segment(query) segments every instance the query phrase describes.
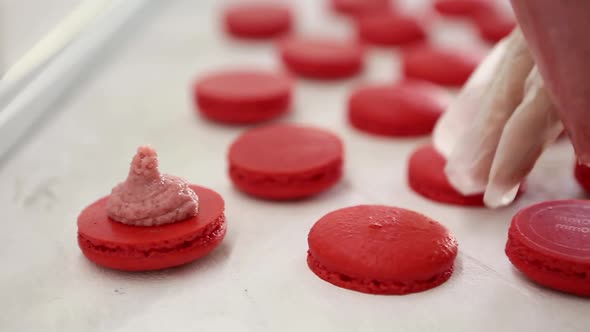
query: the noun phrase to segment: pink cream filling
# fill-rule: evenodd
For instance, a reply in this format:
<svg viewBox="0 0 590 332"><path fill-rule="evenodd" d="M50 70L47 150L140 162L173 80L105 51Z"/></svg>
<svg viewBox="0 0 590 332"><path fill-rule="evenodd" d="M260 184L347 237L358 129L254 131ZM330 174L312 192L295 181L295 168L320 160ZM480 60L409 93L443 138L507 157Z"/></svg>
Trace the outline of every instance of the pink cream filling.
<svg viewBox="0 0 590 332"><path fill-rule="evenodd" d="M130 171L126 180L114 187L106 204L107 214L111 219L128 225L141 226L154 226L172 223L194 217L198 212L199 202L196 194L184 179L178 177L159 173L157 153L151 146L140 146L131 163Z"/></svg>

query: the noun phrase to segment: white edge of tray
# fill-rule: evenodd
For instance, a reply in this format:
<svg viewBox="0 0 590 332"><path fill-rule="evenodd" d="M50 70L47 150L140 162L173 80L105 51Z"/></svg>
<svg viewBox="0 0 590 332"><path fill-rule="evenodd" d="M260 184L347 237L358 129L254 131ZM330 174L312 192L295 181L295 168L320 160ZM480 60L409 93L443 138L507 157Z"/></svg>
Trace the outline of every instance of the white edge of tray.
<svg viewBox="0 0 590 332"><path fill-rule="evenodd" d="M87 10L75 11L63 20L80 22L84 20L91 20L78 34L69 36L71 40L59 40L64 49L52 49L53 55L33 66L30 71L11 81L7 84L0 84L0 161L7 157L8 153L24 138L42 116L48 112L70 89L85 73L96 56L98 52L109 46L115 36L119 37L123 28L145 8L152 1L148 0L113 0L106 6L93 6L96 17L92 17ZM30 56L33 49L24 57ZM47 51L46 47L38 52ZM41 44L48 38L42 38ZM75 17L76 15L85 17ZM48 35L56 32L52 31Z"/></svg>

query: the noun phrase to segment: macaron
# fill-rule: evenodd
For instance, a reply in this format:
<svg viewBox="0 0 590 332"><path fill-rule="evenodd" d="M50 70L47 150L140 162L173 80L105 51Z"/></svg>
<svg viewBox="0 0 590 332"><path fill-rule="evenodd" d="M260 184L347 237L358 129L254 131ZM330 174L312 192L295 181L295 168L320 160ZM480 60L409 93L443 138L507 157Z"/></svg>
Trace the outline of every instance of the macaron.
<svg viewBox="0 0 590 332"><path fill-rule="evenodd" d="M162 269L181 265L191 262L208 254L220 244L226 233L226 226L224 212L224 201L220 195L210 189L190 184L190 188L199 196L199 213L194 217L181 221L164 225L145 227L128 225L112 220L107 214L107 207L108 196L98 200L83 210L78 218L78 244L84 255L91 261L99 265L114 269L128 271L142 271Z"/></svg>
<svg viewBox="0 0 590 332"><path fill-rule="evenodd" d="M360 40L373 44L383 46L402 46L416 43L424 41L427 37L426 25L424 21L414 16L403 14L395 13L391 11L378 11L378 12L362 15L356 20L357 32Z"/></svg>
<svg viewBox="0 0 590 332"><path fill-rule="evenodd" d="M574 174L575 178L582 188L588 193L590 193L590 167L580 163L576 163L574 171Z"/></svg>
<svg viewBox="0 0 590 332"><path fill-rule="evenodd" d="M335 11L342 14L353 15L359 15L367 13L382 11L391 9L391 0L330 0L331 8Z"/></svg>
<svg viewBox="0 0 590 332"><path fill-rule="evenodd" d="M362 46L356 42L351 40L343 40L323 38L288 37L279 43L279 53L283 63L291 72L307 78L328 80L349 78L358 74L362 71L364 62L364 50Z"/></svg>
<svg viewBox="0 0 590 332"><path fill-rule="evenodd" d="M193 89L193 95L196 112L215 122L231 124L249 124L267 121L289 112L292 98L292 82L288 76L268 71L248 70L239 70L237 71L221 71L204 76L197 81Z"/></svg>
<svg viewBox="0 0 590 332"><path fill-rule="evenodd" d="M444 171L446 164L446 159L430 144L421 147L414 151L410 157L408 165L408 184L413 191L424 197L434 201L450 204L468 206L484 206L483 197L483 193L467 196L463 195L453 188L449 182Z"/></svg>
<svg viewBox="0 0 590 332"><path fill-rule="evenodd" d="M449 95L441 87L425 82L408 81L392 84L375 84L358 87L351 95L348 104L348 117L351 124L358 129L375 135L396 137L417 136L430 134L436 122L449 102Z"/></svg>
<svg viewBox="0 0 590 332"><path fill-rule="evenodd" d="M423 291L437 286L448 280L453 273L454 261L457 255L458 245L453 235L441 224L421 214L401 208L376 205L360 205L336 210L320 218L312 227L308 236L309 247L307 261L309 268L320 278L336 286L365 293L399 295Z"/></svg>
<svg viewBox="0 0 590 332"><path fill-rule="evenodd" d="M491 43L495 43L508 36L517 25L514 16L504 12L498 9L499 10L489 10L478 12L473 18L479 34L482 39Z"/></svg>
<svg viewBox="0 0 590 332"><path fill-rule="evenodd" d="M441 14L446 16L457 17L463 17L470 18L474 15L480 12L483 12L494 9L494 3L490 0L436 0L433 4L436 11Z"/></svg>
<svg viewBox="0 0 590 332"><path fill-rule="evenodd" d="M403 72L406 78L425 80L437 84L452 87L460 87L466 82L483 58L484 54L478 51L463 50L440 47L426 44L406 49L402 53L402 62Z"/></svg>
<svg viewBox="0 0 590 332"><path fill-rule="evenodd" d="M590 201L584 200L562 200L560 201L549 201L536 204L523 209L514 216L509 231L505 251L512 264L521 272L531 280L545 287L581 296L590 296Z"/></svg>
<svg viewBox="0 0 590 332"><path fill-rule="evenodd" d="M307 126L283 124L255 128L242 134L231 144L228 155L229 167L229 176L236 187L243 192L259 198L275 200L289 200L305 198L318 194L332 187L341 179L344 154L342 142L338 136L326 130Z"/></svg>
<svg viewBox="0 0 590 332"><path fill-rule="evenodd" d="M292 27L292 14L289 7L278 3L266 2L248 2L233 4L224 9L223 15L223 19L225 30L231 35L235 37L249 39L267 39L283 35L289 32Z"/></svg>
<svg viewBox="0 0 590 332"><path fill-rule="evenodd" d="M484 194L464 195L452 187L444 171L446 164L446 159L435 149L433 145L429 144L418 148L413 152L409 159L408 166L408 183L411 189L418 194L433 201L455 205L476 207L485 205L483 199ZM518 197L524 192L526 188L524 183L519 188Z"/></svg>

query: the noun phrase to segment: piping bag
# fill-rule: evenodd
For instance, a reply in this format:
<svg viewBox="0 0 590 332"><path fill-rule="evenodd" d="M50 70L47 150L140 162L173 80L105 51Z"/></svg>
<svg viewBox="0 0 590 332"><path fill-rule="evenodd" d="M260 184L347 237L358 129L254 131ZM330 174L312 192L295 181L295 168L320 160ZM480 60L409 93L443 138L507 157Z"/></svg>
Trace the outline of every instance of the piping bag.
<svg viewBox="0 0 590 332"><path fill-rule="evenodd" d="M511 0L512 5L531 54L537 66L564 126L572 143L579 161L584 164L590 165L590 40L587 35L590 30L590 1L584 0L557 1L553 0Z"/></svg>

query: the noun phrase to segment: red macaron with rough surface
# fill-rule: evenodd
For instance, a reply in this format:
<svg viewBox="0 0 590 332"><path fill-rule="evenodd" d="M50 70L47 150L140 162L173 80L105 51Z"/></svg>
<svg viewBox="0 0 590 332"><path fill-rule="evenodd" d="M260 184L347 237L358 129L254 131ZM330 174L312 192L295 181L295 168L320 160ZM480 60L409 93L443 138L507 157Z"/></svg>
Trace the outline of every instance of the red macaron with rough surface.
<svg viewBox="0 0 590 332"><path fill-rule="evenodd" d="M577 181L580 185L586 192L590 193L590 167L578 162L579 163L576 163L574 171L574 175Z"/></svg>
<svg viewBox="0 0 590 332"><path fill-rule="evenodd" d="M408 182L410 187L417 193L426 198L439 202L458 205L471 206L484 206L483 197L483 193L474 195L467 196L463 195L453 188L449 182L444 171L446 164L445 158L431 145L427 145L419 148L412 154L409 160L408 171Z"/></svg>
<svg viewBox="0 0 590 332"><path fill-rule="evenodd" d="M127 225L108 218L106 206L108 197L101 198L83 210L78 218L78 244L84 255L90 260L99 265L114 269L128 271L144 271L162 269L182 265L203 257L212 251L220 244L226 233L226 226L224 212L224 202L221 196L212 190L198 186L190 185L199 198L200 209L197 216L181 221L165 225L145 227Z"/></svg>
<svg viewBox="0 0 590 332"><path fill-rule="evenodd" d="M474 16L474 22L478 30L480 37L488 42L495 43L508 36L517 25L514 16L499 10L490 10L486 11L480 12Z"/></svg>
<svg viewBox="0 0 590 332"><path fill-rule="evenodd" d="M247 2L234 4L226 8L223 15L225 28L228 33L238 38L255 39L264 39L276 37L288 33L292 27L292 14L289 7L281 4L269 2Z"/></svg>
<svg viewBox="0 0 590 332"><path fill-rule="evenodd" d="M224 123L236 124L255 123L269 120L286 113L290 110L292 87L291 79L285 75L262 71L228 71L213 73L198 80L194 88L194 99L198 112L211 120Z"/></svg>
<svg viewBox="0 0 590 332"><path fill-rule="evenodd" d="M449 102L449 95L441 87L425 82L415 82L410 81L394 84L379 84L363 86L354 91L350 97L348 105L349 122L356 128L366 132L378 135L396 137L425 135L431 133L436 122Z"/></svg>
<svg viewBox="0 0 590 332"><path fill-rule="evenodd" d="M305 198L322 192L332 187L341 179L344 152L342 141L334 134L325 130L306 126L281 124L255 128L244 133L235 140L230 147L228 156L229 162L229 175L235 186L242 191L256 197L275 200L289 200Z"/></svg>
<svg viewBox="0 0 590 332"><path fill-rule="evenodd" d="M434 3L434 7L436 11L443 15L457 17L465 17L470 18L477 14L477 13L495 9L495 6L492 0L436 0Z"/></svg>
<svg viewBox="0 0 590 332"><path fill-rule="evenodd" d="M358 36L362 41L377 45L386 46L401 46L421 42L427 38L427 34L425 21L413 16L395 13L388 11L381 11L379 12L363 15L358 18L356 23Z"/></svg>
<svg viewBox="0 0 590 332"><path fill-rule="evenodd" d="M457 242L451 233L441 224L421 214L401 208L375 205L360 205L337 210L326 215L316 222L310 231L308 237L309 249L307 259L308 266L320 278L339 287L366 293L399 295L423 291L438 286L450 278L458 249Z"/></svg>
<svg viewBox="0 0 590 332"><path fill-rule="evenodd" d="M285 66L291 71L304 77L318 79L339 79L348 78L360 73L363 69L364 55L364 48L359 44L353 41L332 39L310 38L293 37L284 39L279 45L280 56Z"/></svg>
<svg viewBox="0 0 590 332"><path fill-rule="evenodd" d="M391 0L331 0L331 6L334 11L344 14L351 15L359 15L367 13L383 11L387 10L391 10Z"/></svg>
<svg viewBox="0 0 590 332"><path fill-rule="evenodd" d="M514 266L533 281L543 286L557 290L581 296L590 296L590 201L584 200L563 200L561 201L549 201L536 204L519 211L513 218L509 231L505 252Z"/></svg>
<svg viewBox="0 0 590 332"><path fill-rule="evenodd" d="M484 56L483 52L475 51L447 49L426 44L407 49L402 52L402 65L404 74L407 78L424 80L444 86L459 87L463 85L468 79L481 61Z"/></svg>

